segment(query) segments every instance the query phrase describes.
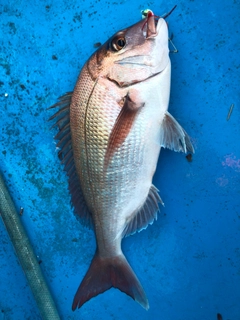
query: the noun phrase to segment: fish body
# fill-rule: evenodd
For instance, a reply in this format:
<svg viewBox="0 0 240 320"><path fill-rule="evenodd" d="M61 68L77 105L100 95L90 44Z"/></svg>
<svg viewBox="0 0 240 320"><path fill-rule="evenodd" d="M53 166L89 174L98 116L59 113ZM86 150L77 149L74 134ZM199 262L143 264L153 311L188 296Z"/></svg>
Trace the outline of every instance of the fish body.
<svg viewBox="0 0 240 320"><path fill-rule="evenodd" d="M76 213L85 223L93 226L96 235L97 249L88 271L78 289L73 302L73 311L88 300L112 287L116 287L130 296L148 310L149 305L146 295L139 281L127 261L121 249L121 242L123 237L144 229L156 219L159 208L159 203L163 203L156 188L151 184L156 167L161 147L166 147L176 151L193 152L193 148L186 132L168 112L171 66L169 57L167 24L163 18L155 19L153 14L136 24L117 33L95 52L85 64L80 74L73 93L65 94L55 106L61 106L60 111L55 115L59 129L58 135L60 151L69 179L69 188L72 195L72 202Z"/></svg>

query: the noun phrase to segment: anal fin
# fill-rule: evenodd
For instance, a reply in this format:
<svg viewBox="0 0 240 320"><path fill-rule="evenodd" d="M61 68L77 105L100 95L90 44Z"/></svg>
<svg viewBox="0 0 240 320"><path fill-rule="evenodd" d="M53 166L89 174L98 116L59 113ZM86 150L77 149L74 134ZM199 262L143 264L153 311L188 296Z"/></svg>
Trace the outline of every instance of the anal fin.
<svg viewBox="0 0 240 320"><path fill-rule="evenodd" d="M160 143L162 147L170 149L178 152L182 152L187 153L187 152L194 153L194 149L192 144L190 140L190 138L186 132L176 120L169 112L166 112L165 116L162 123L162 127L161 134Z"/></svg>
<svg viewBox="0 0 240 320"><path fill-rule="evenodd" d="M142 206L134 216L128 223L125 228L123 234L123 236L128 236L147 228L149 224L152 224L156 219L157 221L157 214L159 210L159 203L164 204L158 192L157 188L153 185L152 185L149 191L148 197Z"/></svg>

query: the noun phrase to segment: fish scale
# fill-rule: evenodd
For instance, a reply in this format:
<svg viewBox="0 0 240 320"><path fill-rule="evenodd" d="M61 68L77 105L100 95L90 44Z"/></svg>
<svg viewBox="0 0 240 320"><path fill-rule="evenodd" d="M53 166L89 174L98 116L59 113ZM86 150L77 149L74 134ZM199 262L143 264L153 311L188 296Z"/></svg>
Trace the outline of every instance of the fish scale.
<svg viewBox="0 0 240 320"><path fill-rule="evenodd" d="M145 229L157 219L159 204L163 204L156 187L152 186L152 179L156 168L161 146L180 152L194 152L189 136L167 110L170 92L170 75L171 69L168 45L168 28L164 19L155 17L152 11L148 11L147 17L136 24L115 34L91 56L82 69L73 93L65 94L54 107L62 108L51 119L56 118L59 132L56 136L64 168L69 178L69 189L72 195L71 200L76 214L85 224L93 227L96 237L96 251L89 268L76 293L72 306L73 310L82 306L85 302L112 287L117 288L131 297L147 310L149 307L148 300L140 282L127 261L121 249L122 238Z"/></svg>

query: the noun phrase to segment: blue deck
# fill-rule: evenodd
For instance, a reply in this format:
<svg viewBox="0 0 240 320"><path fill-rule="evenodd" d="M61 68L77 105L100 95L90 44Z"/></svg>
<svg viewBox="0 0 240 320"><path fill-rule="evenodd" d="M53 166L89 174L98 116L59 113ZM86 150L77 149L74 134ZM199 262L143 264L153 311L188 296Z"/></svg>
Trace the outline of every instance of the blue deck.
<svg viewBox="0 0 240 320"><path fill-rule="evenodd" d="M25 207L22 219L41 263L41 267L52 291L62 319L106 319L216 320L216 313L221 313L224 320L240 320L240 119L239 86L240 81L239 28L240 2L231 0L178 1L177 8L168 19L170 31L174 36L173 41L180 53L171 54L172 68L172 81L171 98L169 110L191 136L196 152L191 163L183 155L162 149L154 181L165 204L156 222L146 230L123 241L123 250L141 282L148 296L150 308L147 312L130 298L118 290L112 289L88 302L79 310L72 312L71 307L73 296L89 265L95 249L95 241L93 232L83 227L76 219L71 209L66 176L58 159L53 138L54 131L50 131L48 119L53 112L45 110L55 102L59 96L73 89L82 65L93 52L95 43L104 42L115 32L136 22L141 18L140 10L149 7L157 14L164 14L175 5L176 1L160 2L123 1L111 3L107 1L24 1L2 0L0 6L0 167L18 209ZM0 320L40 319L38 310L3 224L0 219ZM234 107L228 122L227 117L232 103Z"/></svg>

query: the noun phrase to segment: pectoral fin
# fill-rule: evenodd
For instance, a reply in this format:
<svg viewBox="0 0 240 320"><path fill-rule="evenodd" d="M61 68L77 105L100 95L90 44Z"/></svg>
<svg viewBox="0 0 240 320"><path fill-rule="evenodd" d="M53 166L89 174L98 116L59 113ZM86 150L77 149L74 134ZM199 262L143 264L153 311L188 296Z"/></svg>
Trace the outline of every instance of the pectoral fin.
<svg viewBox="0 0 240 320"><path fill-rule="evenodd" d="M182 152L187 153L187 152L194 153L194 149L190 140L190 138L186 132L176 120L169 112L166 112L165 116L162 123L162 127L160 141L162 147L171 149L178 152Z"/></svg>
<svg viewBox="0 0 240 320"><path fill-rule="evenodd" d="M117 118L111 133L109 139L107 150L105 156L105 167L107 167L109 163L109 162L117 149L123 144L129 134L134 122L139 110L144 105L142 104L138 104L131 100L128 94L124 99L124 103L122 108Z"/></svg>

